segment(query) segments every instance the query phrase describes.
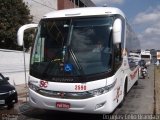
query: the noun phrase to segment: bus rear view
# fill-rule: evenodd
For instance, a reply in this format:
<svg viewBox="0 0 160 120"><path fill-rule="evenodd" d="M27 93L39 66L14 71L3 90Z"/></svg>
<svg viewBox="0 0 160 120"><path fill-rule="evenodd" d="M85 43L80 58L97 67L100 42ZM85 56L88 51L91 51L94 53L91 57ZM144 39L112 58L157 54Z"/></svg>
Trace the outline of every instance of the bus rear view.
<svg viewBox="0 0 160 120"><path fill-rule="evenodd" d="M147 66L151 64L152 57L150 51L142 51L141 54L141 59L146 61L146 64Z"/></svg>
<svg viewBox="0 0 160 120"><path fill-rule="evenodd" d="M123 54L125 38L125 16L118 8L93 7L95 8L80 8L56 11L46 14L41 20L38 25L34 24L24 25L18 32L18 39L19 45L23 45L23 33L25 29L37 27L34 45L32 51L30 63L30 74L28 82L29 88L29 103L34 107L45 109L76 112L87 113L98 113L100 114L113 112L118 105L123 102L125 95L138 78L136 70L130 71L128 63L127 54ZM129 79L132 79L132 84L128 83ZM128 69L128 72L124 71Z"/></svg>

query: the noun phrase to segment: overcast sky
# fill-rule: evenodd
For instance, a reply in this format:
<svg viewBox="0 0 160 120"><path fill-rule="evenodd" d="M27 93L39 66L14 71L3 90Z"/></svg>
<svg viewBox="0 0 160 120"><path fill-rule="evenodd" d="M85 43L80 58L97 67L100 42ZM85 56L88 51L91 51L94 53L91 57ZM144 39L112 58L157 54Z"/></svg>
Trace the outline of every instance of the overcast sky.
<svg viewBox="0 0 160 120"><path fill-rule="evenodd" d="M91 0L98 6L102 6L105 4L107 4L107 6L116 7L120 8L125 14L129 22L129 23L137 34L138 37L141 43L142 50L143 49L160 49L160 0Z"/></svg>

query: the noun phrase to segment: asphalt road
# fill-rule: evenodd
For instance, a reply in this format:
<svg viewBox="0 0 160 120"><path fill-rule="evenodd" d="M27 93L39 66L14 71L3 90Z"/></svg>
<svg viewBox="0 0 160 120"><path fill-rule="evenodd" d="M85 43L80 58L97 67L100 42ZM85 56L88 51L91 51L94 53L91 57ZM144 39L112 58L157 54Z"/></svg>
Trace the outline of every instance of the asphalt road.
<svg viewBox="0 0 160 120"><path fill-rule="evenodd" d="M113 114L113 115L117 115L132 114L154 114L154 68L152 64L148 69L149 71L149 80L148 78L139 80L139 84L137 86L133 86L131 90L129 92L126 97L123 105L121 108L117 108ZM4 114L1 116L5 117L7 113L10 118L9 114L14 115L16 116L12 116L19 120L64 120L64 118L68 120L82 119L83 120L104 120L108 119L108 115L92 115L86 114L72 113L53 111L49 111L32 108L32 107L27 104L29 103L25 103L23 104L17 104L14 109L10 110L1 109L0 112L0 114ZM16 113L18 113L17 117L16 114Z"/></svg>

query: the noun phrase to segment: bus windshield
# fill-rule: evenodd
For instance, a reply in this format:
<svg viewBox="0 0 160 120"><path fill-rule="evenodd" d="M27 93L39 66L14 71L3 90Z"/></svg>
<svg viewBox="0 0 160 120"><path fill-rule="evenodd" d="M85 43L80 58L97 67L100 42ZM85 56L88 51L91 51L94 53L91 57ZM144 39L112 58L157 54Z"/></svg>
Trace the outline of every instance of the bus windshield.
<svg viewBox="0 0 160 120"><path fill-rule="evenodd" d="M49 77L60 76L79 76L97 74L106 72L111 70L112 62L113 45L111 31L112 31L113 17L109 17L76 18L46 19L42 19L38 27L37 33L35 39L34 47L33 48L31 57L30 74L37 77L41 78L41 79Z"/></svg>

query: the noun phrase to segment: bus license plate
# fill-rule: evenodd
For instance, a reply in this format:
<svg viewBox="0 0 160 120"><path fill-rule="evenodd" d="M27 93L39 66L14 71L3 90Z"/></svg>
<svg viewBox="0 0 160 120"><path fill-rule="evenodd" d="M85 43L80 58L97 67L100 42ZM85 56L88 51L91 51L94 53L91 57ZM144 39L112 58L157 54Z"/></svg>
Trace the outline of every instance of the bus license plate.
<svg viewBox="0 0 160 120"><path fill-rule="evenodd" d="M62 108L69 109L70 107L70 103L57 102L56 103L56 107L58 108Z"/></svg>
<svg viewBox="0 0 160 120"><path fill-rule="evenodd" d="M0 104L5 104L5 100L0 100Z"/></svg>

